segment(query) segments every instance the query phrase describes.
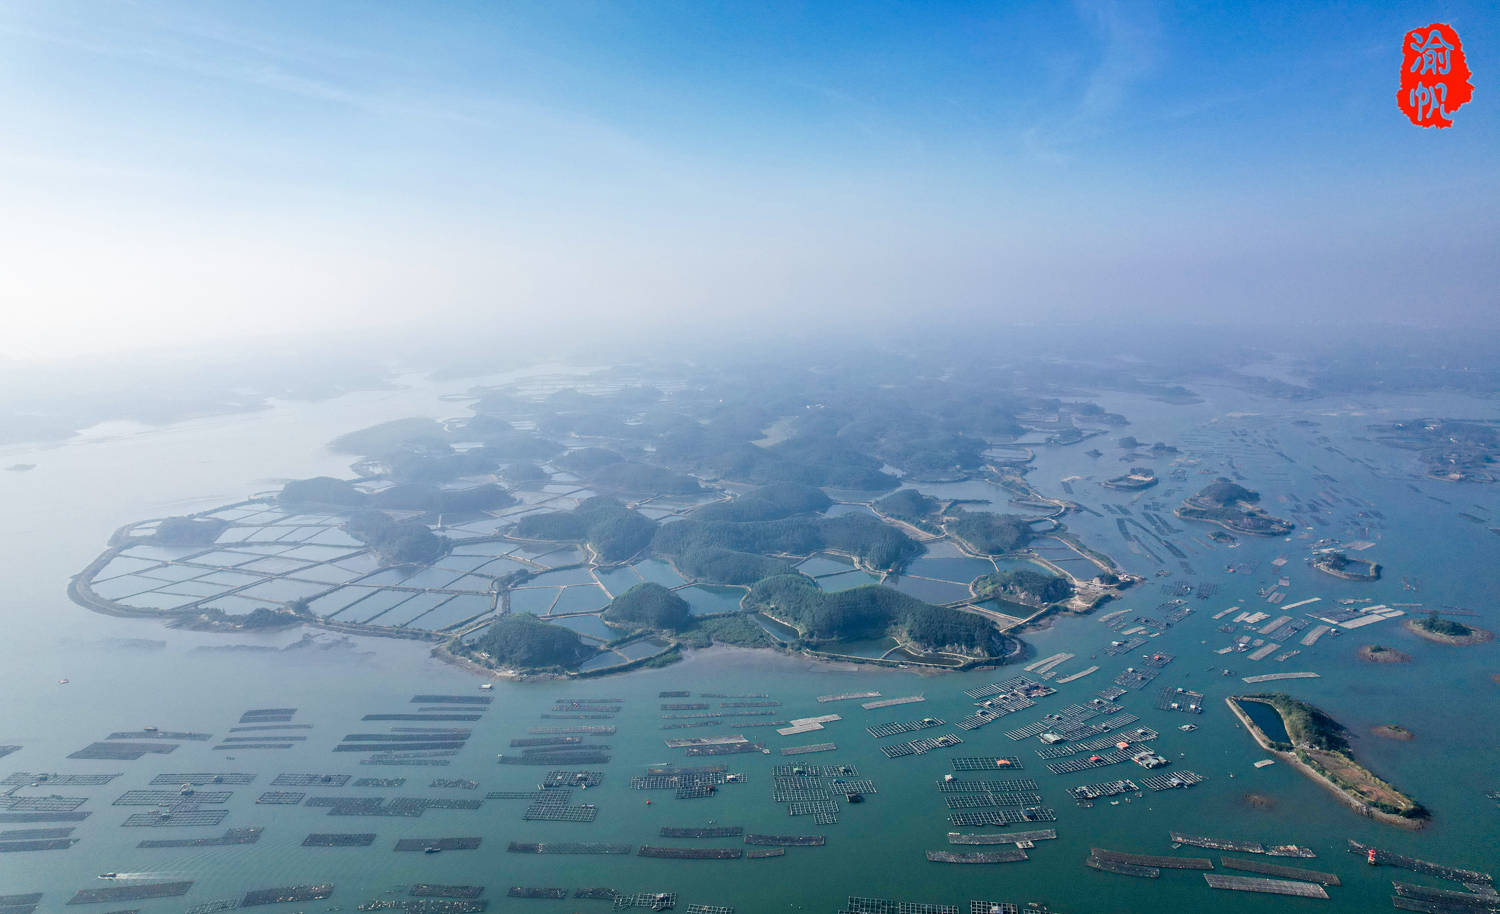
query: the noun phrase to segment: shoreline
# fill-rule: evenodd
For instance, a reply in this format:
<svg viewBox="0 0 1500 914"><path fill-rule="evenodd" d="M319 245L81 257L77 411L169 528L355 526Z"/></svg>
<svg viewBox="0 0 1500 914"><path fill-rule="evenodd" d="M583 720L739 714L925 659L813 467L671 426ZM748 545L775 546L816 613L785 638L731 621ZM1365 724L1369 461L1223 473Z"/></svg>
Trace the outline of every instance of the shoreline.
<svg viewBox="0 0 1500 914"><path fill-rule="evenodd" d="M1319 786L1332 794L1345 806L1357 814L1390 825L1413 831L1425 828L1424 820L1408 818L1378 810L1348 793L1324 774L1305 762L1293 751L1277 749L1264 733L1238 705L1238 701L1253 701L1257 699L1232 696L1224 698L1226 704L1260 747L1299 771Z"/></svg>

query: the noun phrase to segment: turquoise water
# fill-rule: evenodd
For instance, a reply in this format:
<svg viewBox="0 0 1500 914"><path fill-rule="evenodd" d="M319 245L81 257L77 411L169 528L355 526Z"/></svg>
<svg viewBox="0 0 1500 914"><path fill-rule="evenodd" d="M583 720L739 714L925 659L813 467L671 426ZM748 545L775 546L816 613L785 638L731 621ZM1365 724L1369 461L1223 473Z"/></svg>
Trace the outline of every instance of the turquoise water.
<svg viewBox="0 0 1500 914"><path fill-rule="evenodd" d="M1294 903L1331 911L1389 910L1390 879L1431 880L1365 863L1342 850L1346 837L1452 864L1496 868L1497 809L1482 794L1500 787L1488 734L1500 733L1500 647L1452 648L1423 641L1386 622L1323 639L1283 663L1212 653L1230 641L1210 616L1233 605L1283 615L1257 591L1266 585L1288 594L1283 605L1318 595L1329 609L1343 598L1464 608L1495 631L1499 539L1458 514L1500 518L1500 500L1492 489L1447 486L1398 473L1410 456L1361 440L1368 423L1407 415L1489 415L1491 404L1415 399L1282 405L1215 390L1207 403L1180 408L1113 394L1099 402L1133 419L1125 433L1180 445L1198 463L1146 493L1114 493L1096 484L1127 465L1111 436L1092 440L1106 455L1040 447L1031 482L1052 496L1068 476L1077 498L1101 514L1069 514L1070 530L1149 580L1108 610L1152 615L1178 581L1218 586L1211 599L1186 598L1196 612L1148 645L1178 656L1154 684L1120 701L1161 733L1155 748L1208 780L1192 788L1077 809L1062 791L1071 785L1143 774L1130 764L1069 776L1051 775L1035 755L1036 741L1009 741L1002 731L1094 694L1132 660L1103 653L1118 633L1092 617L1070 617L1026 638L1034 658L1070 651L1058 675L1102 667L1027 711L970 734L950 725L973 707L961 690L1014 674L1012 670L940 675L812 663L765 651L709 650L669 667L593 681L496 682L491 707L465 747L446 768L359 766L358 756L331 751L342 735L387 726L360 721L365 713L406 711L415 693L480 694L474 677L432 659L427 643L323 634L298 647L303 631L242 636L173 630L148 621L100 616L71 604L62 589L121 523L233 502L284 477L342 473L347 459L323 451L323 440L391 417L452 412L428 390L401 390L93 438L49 448L5 448L0 461L38 464L30 474L0 474L0 497L8 509L3 555L6 713L0 723L5 772L123 773L111 785L26 791L88 797L72 850L0 856L0 894L42 891L47 912L106 870L196 882L188 897L129 904L147 914L162 914L261 887L330 880L336 895L298 910L351 909L411 881L485 884L492 911L602 909L504 898L509 884L678 891L682 902L734 905L741 911L835 911L850 893L964 905L966 899L1043 900L1064 911L1176 910L1279 911ZM659 690L772 695L777 720L839 712L844 718L815 733L779 738L772 728L703 727L686 735L741 733L774 749L828 740L840 748L803 760L855 764L878 788L862 806L842 808L838 825L817 826L770 801L773 754L720 758L747 778L699 801L629 789L629 778L654 762L700 763L664 746ZM488 790L527 790L546 769L495 764L495 756L544 720L558 697L623 697L602 785L574 799L600 807L595 823L524 822L514 801L487 801L481 811L429 810L419 819L329 817L319 808L256 805L278 771L408 778L401 789L346 788L308 793L479 798ZM1287 766L1252 767L1263 755L1223 706L1223 696L1274 687L1313 701L1349 727L1359 757L1435 811L1425 831L1402 832L1356 817ZM945 847L949 811L935 788L954 756L1017 754L1058 816L1059 840L1037 844L1028 863L969 867L928 864L921 852ZM1090 846L1168 854L1171 829L1313 846L1319 859L1297 864L1338 873L1346 882L1321 904L1210 890L1192 872L1134 881L1083 867ZM772 833L827 833L828 845L765 861L692 861L506 854L507 841L561 840L660 843L658 828L714 821ZM190 741L168 756L129 761L67 760L66 755L115 731L149 726L226 735L246 708L295 707L308 739L286 750L226 752ZM111 802L162 771L252 771L256 783L234 789L220 828L120 828L130 809ZM1169 515L1172 504L1232 465L1272 511L1299 521L1291 540L1242 539L1231 550ZM1387 566L1385 580L1363 585L1322 576L1303 562L1313 543L1328 535L1376 542L1364 555ZM934 715L966 742L921 756L887 760L864 727ZM1154 512L1172 526L1183 561L1131 526L1160 560L1130 548L1103 504ZM257 845L177 850L137 849L142 838L198 837L249 824L267 828ZM430 855L392 853L397 837L483 836L481 850ZM864 690L926 697L926 702L865 712L857 702L818 704L816 696ZM1154 685L1204 691L1208 713L1192 716L1156 710ZM371 848L303 849L301 839L312 831L376 832ZM1358 645L1378 641L1411 654L1411 664L1375 666L1357 660ZM1245 674L1312 669L1322 677L1252 687ZM1407 744L1367 735L1387 721L1407 725L1417 736ZM477 792L428 787L433 777L475 779ZM1331 509L1292 511L1322 491ZM1269 798L1270 809L1247 805L1247 792ZM1320 423L1310 430L1288 425L1299 416Z"/></svg>

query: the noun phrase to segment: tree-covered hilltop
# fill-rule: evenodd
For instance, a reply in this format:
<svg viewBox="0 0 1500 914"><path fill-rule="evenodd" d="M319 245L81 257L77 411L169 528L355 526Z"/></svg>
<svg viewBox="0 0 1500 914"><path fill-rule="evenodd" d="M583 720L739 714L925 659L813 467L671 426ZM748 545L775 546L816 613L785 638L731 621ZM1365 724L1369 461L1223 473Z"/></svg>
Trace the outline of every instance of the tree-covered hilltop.
<svg viewBox="0 0 1500 914"><path fill-rule="evenodd" d="M1475 629L1455 620L1444 618L1435 610L1429 612L1427 616L1416 621L1415 624L1424 630L1431 633L1451 637L1462 638L1469 637L1475 634Z"/></svg>
<svg viewBox="0 0 1500 914"><path fill-rule="evenodd" d="M703 485L694 477L658 466L631 461L620 461L605 465L585 475L593 486L618 491L648 495L674 495L697 494L703 491Z"/></svg>
<svg viewBox="0 0 1500 914"><path fill-rule="evenodd" d="M474 644L474 648L487 654L496 666L520 671L573 670L597 653L596 649L584 643L576 632L564 627L543 622L526 613L513 613L499 617Z"/></svg>
<svg viewBox="0 0 1500 914"><path fill-rule="evenodd" d="M451 545L449 538L435 534L425 524L415 520L397 521L379 510L365 509L351 514L345 525L346 532L368 545L388 564L430 564L445 554Z"/></svg>
<svg viewBox="0 0 1500 914"><path fill-rule="evenodd" d="M160 521L149 538L157 543L182 546L197 545L207 545L213 543L223 531L229 527L229 523L223 519L210 517L198 518L176 516L164 518Z"/></svg>
<svg viewBox="0 0 1500 914"><path fill-rule="evenodd" d="M655 583L641 583L614 598L604 613L604 618L613 623L640 626L674 633L688 626L691 620L690 608L686 601L663 586Z"/></svg>
<svg viewBox="0 0 1500 914"><path fill-rule="evenodd" d="M1196 498L1206 505L1229 506L1241 503L1248 505L1258 503L1260 499L1260 494L1230 481L1226 478L1221 477L1198 492Z"/></svg>
<svg viewBox="0 0 1500 914"><path fill-rule="evenodd" d="M709 548L761 555L780 554L803 555L827 548L855 554L871 568L896 569L920 551L920 547L902 532L871 517L858 515L845 515L838 517L793 517L770 521L737 523L688 519L661 526L652 542L653 551L673 558Z"/></svg>
<svg viewBox="0 0 1500 914"><path fill-rule="evenodd" d="M658 526L655 522L627 508L617 500L601 495L586 500L572 511L532 515L521 518L516 527L516 535L525 538L572 542L587 542L603 561L614 562L628 559L652 542Z"/></svg>
<svg viewBox="0 0 1500 914"><path fill-rule="evenodd" d="M777 520L794 515L820 513L833 503L822 490L814 486L794 483L776 483L755 489L728 501L711 503L694 511L691 516L695 520L709 521L746 522Z"/></svg>
<svg viewBox="0 0 1500 914"><path fill-rule="evenodd" d="M427 483L406 483L395 485L370 495L368 501L371 506L378 508L421 511L430 514L466 515L508 507L517 503L517 499L501 486L489 483L462 489L445 489Z"/></svg>
<svg viewBox="0 0 1500 914"><path fill-rule="evenodd" d="M608 466L625 461L625 457L614 451L599 447L583 447L570 450L554 459L554 463L563 469L582 475L587 475Z"/></svg>
<svg viewBox="0 0 1500 914"><path fill-rule="evenodd" d="M1313 557L1312 563L1315 568L1329 574L1349 580L1364 581L1378 580L1382 569L1379 564L1368 560L1350 557L1341 551L1332 550L1318 553Z"/></svg>
<svg viewBox="0 0 1500 914"><path fill-rule="evenodd" d="M1003 572L983 575L973 583L974 592L982 597L997 596L1007 600L1031 606L1044 606L1070 599L1074 592L1072 584L1065 578L1048 573L1026 569L1016 569Z"/></svg>
<svg viewBox="0 0 1500 914"><path fill-rule="evenodd" d="M762 580L753 586L745 602L748 607L757 609L796 626L814 641L849 641L890 635L928 650L943 650L983 656L1004 656L1007 639L988 620L977 615L935 606L882 585L868 585L828 594L803 575L783 575Z"/></svg>
<svg viewBox="0 0 1500 914"><path fill-rule="evenodd" d="M794 566L788 561L755 554L714 547L690 550L673 557L673 563L679 572L692 579L713 584L748 585L767 577L795 572Z"/></svg>
<svg viewBox="0 0 1500 914"><path fill-rule="evenodd" d="M1004 515L987 512L972 512L960 510L946 526L949 532L963 541L976 552L992 555L999 555L1022 548L1032 539L1033 532L1026 518L1018 515Z"/></svg>
<svg viewBox="0 0 1500 914"><path fill-rule="evenodd" d="M476 447L461 452L445 446L441 449L404 450L384 457L391 478L399 482L440 483L470 476L481 476L494 473L502 462L502 455L487 447Z"/></svg>
<svg viewBox="0 0 1500 914"><path fill-rule="evenodd" d="M349 481L325 476L287 481L278 496L278 501L283 505L294 506L321 506L339 508L349 508L360 507L366 503L367 495Z"/></svg>
<svg viewBox="0 0 1500 914"><path fill-rule="evenodd" d="M874 507L884 515L924 527L930 526L929 521L942 505L938 499L925 495L914 489L907 488L899 490L874 502Z"/></svg>
<svg viewBox="0 0 1500 914"><path fill-rule="evenodd" d="M1273 516L1256 506L1260 498L1260 494L1221 477L1184 501L1175 512L1181 518L1217 523L1233 531L1255 535L1276 536L1288 534L1296 527L1293 523Z"/></svg>
<svg viewBox="0 0 1500 914"><path fill-rule="evenodd" d="M389 421L339 436L330 443L330 449L341 453L378 458L405 449L426 448L446 448L449 442L449 434L441 423L429 418L413 417Z"/></svg>

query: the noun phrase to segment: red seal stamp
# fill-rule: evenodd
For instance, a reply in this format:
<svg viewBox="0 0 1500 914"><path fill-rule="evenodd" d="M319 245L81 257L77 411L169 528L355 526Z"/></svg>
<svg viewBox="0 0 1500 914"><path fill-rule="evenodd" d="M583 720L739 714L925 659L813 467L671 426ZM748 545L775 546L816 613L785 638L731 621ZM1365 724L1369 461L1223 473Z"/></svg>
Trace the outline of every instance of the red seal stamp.
<svg viewBox="0 0 1500 914"><path fill-rule="evenodd" d="M1403 41L1403 57L1399 89L1397 95L1398 105L1415 126L1444 128L1452 125L1451 114L1471 99L1473 87L1469 80L1471 74L1457 33L1447 24L1433 23L1407 33Z"/></svg>

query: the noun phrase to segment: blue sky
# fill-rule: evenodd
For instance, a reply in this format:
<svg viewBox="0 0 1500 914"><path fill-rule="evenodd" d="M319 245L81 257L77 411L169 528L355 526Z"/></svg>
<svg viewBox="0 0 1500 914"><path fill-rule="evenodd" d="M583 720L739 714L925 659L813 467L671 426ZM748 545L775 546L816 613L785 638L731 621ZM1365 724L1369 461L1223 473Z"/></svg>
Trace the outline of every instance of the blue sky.
<svg viewBox="0 0 1500 914"><path fill-rule="evenodd" d="M9 201L0 239L0 294L21 317L0 354L47 354L262 333L292 321L316 329L354 320L386 325L419 314L570 323L685 315L842 321L852 314L933 310L1006 319L1075 319L1123 313L1215 319L1367 318L1496 326L1500 283L1495 72L1500 72L1500 10L1492 3L1331 4L973 3L406 3L14 0L0 8L0 195ZM1464 40L1477 91L1449 131L1415 129L1394 106L1402 34L1435 19L1453 25Z"/></svg>

